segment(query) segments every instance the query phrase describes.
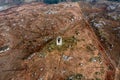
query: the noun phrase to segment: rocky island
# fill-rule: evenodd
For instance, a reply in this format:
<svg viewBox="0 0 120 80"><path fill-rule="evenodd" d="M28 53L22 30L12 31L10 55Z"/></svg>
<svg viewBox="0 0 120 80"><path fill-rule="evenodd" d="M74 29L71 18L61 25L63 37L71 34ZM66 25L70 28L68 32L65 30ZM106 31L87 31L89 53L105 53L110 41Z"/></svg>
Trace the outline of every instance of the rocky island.
<svg viewBox="0 0 120 80"><path fill-rule="evenodd" d="M120 46L119 41L119 34L117 40L116 38L117 30L119 33L119 15L115 15L119 13L120 5L118 3L114 11L110 2L108 6L107 4L100 2L94 5L88 2L71 2L54 4L50 5L39 2L33 2L31 3L23 4L12 7L7 9L0 12L0 80L120 80L119 76L120 72L119 68L120 63L119 50ZM111 25L109 25L111 21L115 22ZM111 40L109 35L113 36ZM108 17L100 17L104 15ZM113 30L114 28L115 32L111 33ZM113 18L112 16L115 14Z"/></svg>

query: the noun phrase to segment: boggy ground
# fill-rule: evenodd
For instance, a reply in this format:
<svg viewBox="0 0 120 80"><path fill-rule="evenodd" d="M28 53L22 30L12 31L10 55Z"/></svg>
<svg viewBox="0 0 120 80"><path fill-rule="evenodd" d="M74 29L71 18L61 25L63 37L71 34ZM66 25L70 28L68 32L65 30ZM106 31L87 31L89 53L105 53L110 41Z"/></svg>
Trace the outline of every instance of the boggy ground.
<svg viewBox="0 0 120 80"><path fill-rule="evenodd" d="M18 7L15 7L2 12L0 12L0 37L1 35L0 42L0 80L113 80L114 76L114 71L113 67L111 63L105 54L106 54L104 49L101 45L90 26L89 25L83 17L82 14L81 9L77 3L62 3L54 5L46 5L39 3L32 3L30 4L25 4ZM63 42L62 46L57 46L56 43L56 38L57 36L61 36L63 40Z"/></svg>

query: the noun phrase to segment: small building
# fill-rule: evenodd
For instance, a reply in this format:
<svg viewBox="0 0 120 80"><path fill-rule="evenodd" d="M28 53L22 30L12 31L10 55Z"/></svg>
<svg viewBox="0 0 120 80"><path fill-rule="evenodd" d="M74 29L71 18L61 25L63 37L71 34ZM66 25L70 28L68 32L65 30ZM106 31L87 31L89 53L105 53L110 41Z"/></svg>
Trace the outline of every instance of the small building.
<svg viewBox="0 0 120 80"><path fill-rule="evenodd" d="M60 45L58 46L62 45L62 37L60 36L59 35L56 39L56 45Z"/></svg>

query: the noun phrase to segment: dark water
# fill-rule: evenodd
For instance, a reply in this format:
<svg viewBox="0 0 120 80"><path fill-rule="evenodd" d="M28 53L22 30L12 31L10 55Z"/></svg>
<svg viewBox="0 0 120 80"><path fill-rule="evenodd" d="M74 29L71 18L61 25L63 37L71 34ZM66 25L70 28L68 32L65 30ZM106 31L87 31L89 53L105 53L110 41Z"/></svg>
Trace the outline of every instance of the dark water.
<svg viewBox="0 0 120 80"><path fill-rule="evenodd" d="M66 2L68 0L44 0L44 3L51 4L55 4L61 2ZM94 2L101 1L99 0L71 0L72 2L81 1L87 1ZM120 0L107 0L110 1L120 1Z"/></svg>
<svg viewBox="0 0 120 80"><path fill-rule="evenodd" d="M51 4L55 4L59 3L59 0L44 0L44 3Z"/></svg>
<svg viewBox="0 0 120 80"><path fill-rule="evenodd" d="M41 2L42 1L47 4L56 4L60 2L65 2L70 1L74 2L79 1L85 1L96 2L101 0L34 0L32 1ZM23 1L25 0L0 0L0 6L3 5L13 4L17 4L17 5L25 2ZM107 0L110 1L119 1L120 3L120 0Z"/></svg>
<svg viewBox="0 0 120 80"><path fill-rule="evenodd" d="M67 2L67 0L44 0L44 3L51 4L56 4L60 2ZM80 1L84 1L82 0L70 0L73 2Z"/></svg>

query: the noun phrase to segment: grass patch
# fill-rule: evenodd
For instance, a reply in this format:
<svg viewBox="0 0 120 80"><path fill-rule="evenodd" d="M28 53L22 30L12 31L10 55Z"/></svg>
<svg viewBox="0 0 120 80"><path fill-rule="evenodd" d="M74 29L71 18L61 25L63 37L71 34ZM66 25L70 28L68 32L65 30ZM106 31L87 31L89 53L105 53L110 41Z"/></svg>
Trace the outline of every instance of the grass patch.
<svg viewBox="0 0 120 80"><path fill-rule="evenodd" d="M86 46L86 48L88 51L92 51L96 50L96 47L94 45L90 44Z"/></svg>
<svg viewBox="0 0 120 80"><path fill-rule="evenodd" d="M73 49L75 45L76 45L78 40L73 36L71 37L67 37L63 38L62 43L62 45L60 46L56 45L56 39L53 40L44 47L43 51L46 52L46 51L51 52L54 50L63 51L67 50L68 48Z"/></svg>
<svg viewBox="0 0 120 80"><path fill-rule="evenodd" d="M100 78L96 78L95 80L102 80Z"/></svg>
<svg viewBox="0 0 120 80"><path fill-rule="evenodd" d="M92 57L88 60L91 62L101 62L101 58L98 56L94 57Z"/></svg>
<svg viewBox="0 0 120 80"><path fill-rule="evenodd" d="M68 78L64 80L84 80L86 78L81 74L77 74L75 75L71 75L67 77Z"/></svg>
<svg viewBox="0 0 120 80"><path fill-rule="evenodd" d="M40 58L45 58L47 54L48 53L42 52L40 52L39 55Z"/></svg>
<svg viewBox="0 0 120 80"><path fill-rule="evenodd" d="M102 73L98 72L95 72L95 75L100 75Z"/></svg>

